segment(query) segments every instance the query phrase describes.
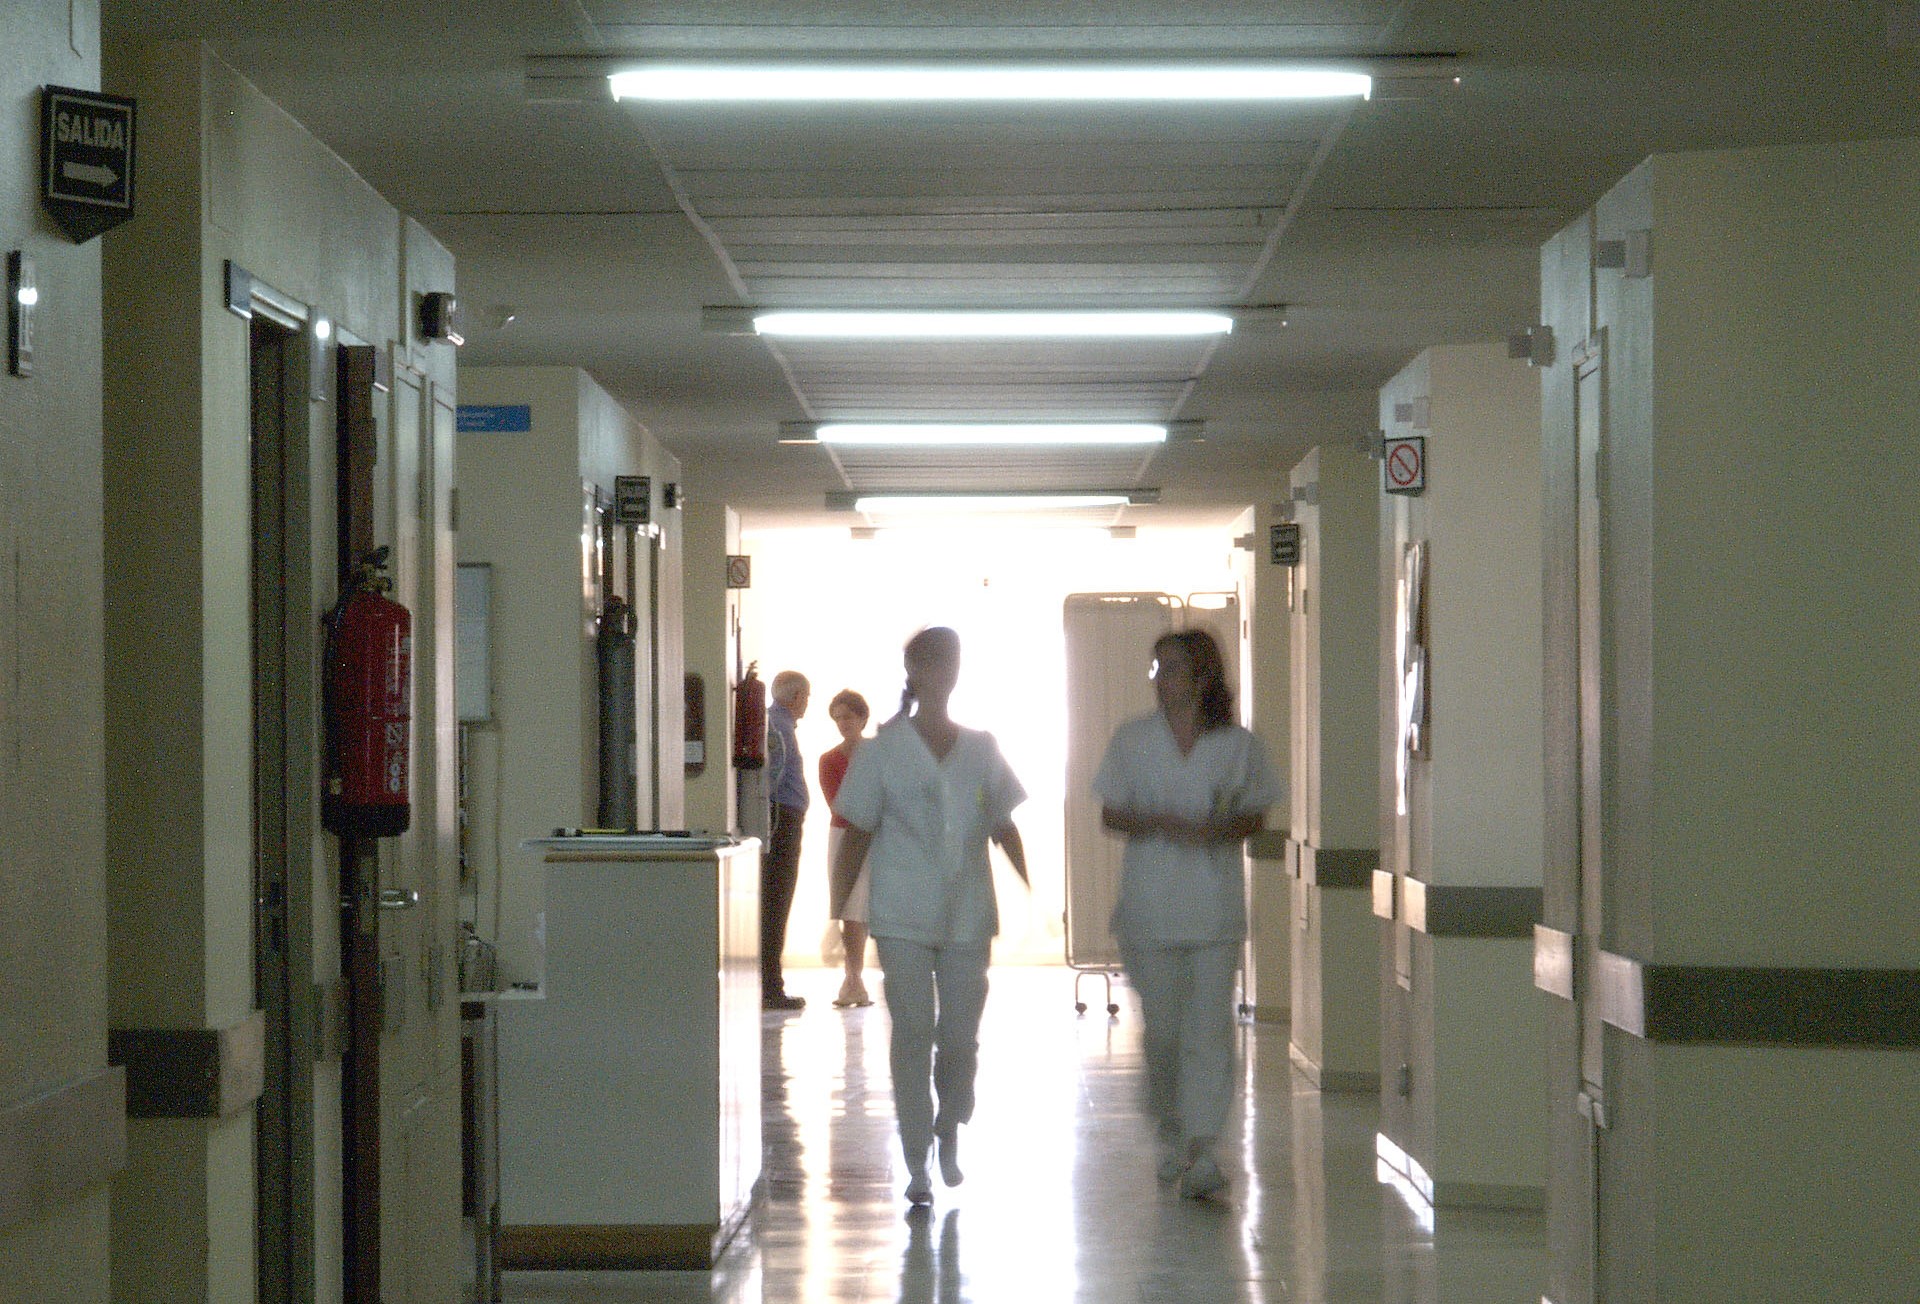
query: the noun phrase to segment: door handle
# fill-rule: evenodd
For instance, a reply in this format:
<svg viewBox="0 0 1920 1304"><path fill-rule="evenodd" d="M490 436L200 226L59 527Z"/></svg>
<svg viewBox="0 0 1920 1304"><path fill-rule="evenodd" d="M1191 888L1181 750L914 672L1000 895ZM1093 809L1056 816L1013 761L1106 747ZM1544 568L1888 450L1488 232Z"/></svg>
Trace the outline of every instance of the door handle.
<svg viewBox="0 0 1920 1304"><path fill-rule="evenodd" d="M379 892L377 899L377 906L383 910L399 910L415 908L420 902L420 893L414 889L384 889Z"/></svg>

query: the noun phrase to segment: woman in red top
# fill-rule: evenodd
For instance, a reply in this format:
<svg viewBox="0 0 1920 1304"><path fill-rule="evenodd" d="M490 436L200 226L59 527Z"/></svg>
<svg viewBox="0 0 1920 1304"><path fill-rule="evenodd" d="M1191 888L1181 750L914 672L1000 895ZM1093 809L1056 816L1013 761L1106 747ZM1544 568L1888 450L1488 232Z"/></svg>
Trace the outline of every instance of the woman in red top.
<svg viewBox="0 0 1920 1304"><path fill-rule="evenodd" d="M830 806L834 801L871 714L866 698L849 688L836 694L829 704L828 715L841 734L843 742L820 755L817 768L820 791ZM836 1008L863 1007L873 1003L864 986L863 973L868 934L867 925L868 879L865 867L839 916L842 927L845 979L833 1004ZM848 822L836 813L831 818L828 841L828 865L835 864Z"/></svg>

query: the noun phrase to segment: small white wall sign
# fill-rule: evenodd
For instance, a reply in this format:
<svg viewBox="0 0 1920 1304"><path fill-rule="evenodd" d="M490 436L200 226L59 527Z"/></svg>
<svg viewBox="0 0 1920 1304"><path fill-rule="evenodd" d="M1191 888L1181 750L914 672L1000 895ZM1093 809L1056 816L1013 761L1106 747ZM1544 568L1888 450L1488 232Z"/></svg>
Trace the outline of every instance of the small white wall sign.
<svg viewBox="0 0 1920 1304"><path fill-rule="evenodd" d="M1383 445L1385 454L1382 465L1383 488L1387 493L1417 495L1423 492L1425 485L1424 437L1388 438Z"/></svg>

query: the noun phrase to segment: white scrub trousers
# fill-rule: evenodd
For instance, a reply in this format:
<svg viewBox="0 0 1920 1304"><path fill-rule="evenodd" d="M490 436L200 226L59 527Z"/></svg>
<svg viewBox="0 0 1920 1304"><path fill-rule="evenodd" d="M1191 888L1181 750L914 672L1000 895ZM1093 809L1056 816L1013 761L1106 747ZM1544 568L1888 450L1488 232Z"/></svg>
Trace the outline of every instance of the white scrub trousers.
<svg viewBox="0 0 1920 1304"><path fill-rule="evenodd" d="M974 1109L979 1029L988 988L989 941L935 947L896 938L876 937L876 949L885 980L884 997L891 1021L890 1063L899 1133L910 1173L924 1174L935 1133L950 1134L970 1119Z"/></svg>
<svg viewBox="0 0 1920 1304"><path fill-rule="evenodd" d="M1122 940L1122 954L1129 981L1141 998L1148 1110L1170 1141L1176 1133L1181 1143L1214 1141L1224 1126L1233 1089L1234 981L1242 949L1239 942L1188 945Z"/></svg>

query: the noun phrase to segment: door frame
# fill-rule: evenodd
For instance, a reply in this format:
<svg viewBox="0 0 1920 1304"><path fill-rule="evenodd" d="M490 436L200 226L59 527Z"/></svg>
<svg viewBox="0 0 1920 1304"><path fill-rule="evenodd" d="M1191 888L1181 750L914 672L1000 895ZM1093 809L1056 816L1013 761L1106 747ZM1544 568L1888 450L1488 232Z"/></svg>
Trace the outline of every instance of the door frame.
<svg viewBox="0 0 1920 1304"><path fill-rule="evenodd" d="M312 879L319 772L311 740L318 735L317 667L311 638L302 639L305 615L314 609L310 576L312 500L307 472L311 451L312 404L329 391L325 349L316 348L318 315L308 307L253 279L249 295L248 404L252 691L254 926L255 999L264 1016L265 1056L262 1093L255 1107L256 1288L262 1304L305 1304L315 1298L316 1208L315 1062L320 1058L318 1002L312 975L315 949Z"/></svg>

